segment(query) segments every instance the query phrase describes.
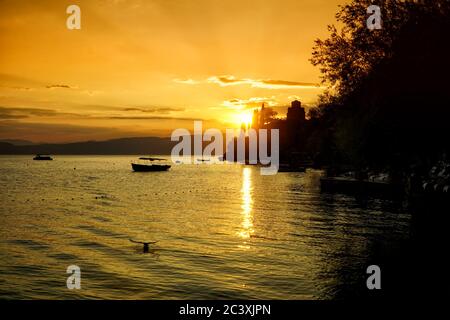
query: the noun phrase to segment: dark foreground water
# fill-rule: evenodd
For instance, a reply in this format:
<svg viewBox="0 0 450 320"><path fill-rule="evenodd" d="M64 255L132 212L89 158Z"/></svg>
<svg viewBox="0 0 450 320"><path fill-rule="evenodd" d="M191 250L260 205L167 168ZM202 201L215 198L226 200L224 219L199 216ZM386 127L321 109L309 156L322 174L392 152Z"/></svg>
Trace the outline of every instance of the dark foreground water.
<svg viewBox="0 0 450 320"><path fill-rule="evenodd" d="M319 188L320 170L304 173L280 173L274 176L261 176L258 168L234 164L218 165L175 165L169 172L151 173L132 173L130 165L133 156L57 156L54 161L32 161L30 156L0 156L0 298L31 298L182 299L332 299L359 286L374 248L381 244L388 248L409 237L410 216L399 203L374 199L359 200L350 196L321 194ZM68 265L78 265L81 269L81 290L68 290L66 284ZM130 242L130 238L159 242L145 255L141 246Z"/></svg>

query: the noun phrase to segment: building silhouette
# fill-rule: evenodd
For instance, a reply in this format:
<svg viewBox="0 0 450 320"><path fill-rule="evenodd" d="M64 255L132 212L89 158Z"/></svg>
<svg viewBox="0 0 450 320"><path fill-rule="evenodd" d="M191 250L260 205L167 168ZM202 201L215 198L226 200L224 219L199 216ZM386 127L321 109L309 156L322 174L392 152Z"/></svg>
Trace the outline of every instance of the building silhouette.
<svg viewBox="0 0 450 320"><path fill-rule="evenodd" d="M297 100L291 102L291 107L288 108L287 115L287 121L289 126L289 124L296 125L303 125L306 119L305 116L305 109L301 106L301 102Z"/></svg>
<svg viewBox="0 0 450 320"><path fill-rule="evenodd" d="M304 146L306 130L306 124L305 109L301 106L301 102L297 100L291 102L291 107L288 108L286 120L286 136L287 140L286 142L286 146L289 151L301 151L302 147Z"/></svg>

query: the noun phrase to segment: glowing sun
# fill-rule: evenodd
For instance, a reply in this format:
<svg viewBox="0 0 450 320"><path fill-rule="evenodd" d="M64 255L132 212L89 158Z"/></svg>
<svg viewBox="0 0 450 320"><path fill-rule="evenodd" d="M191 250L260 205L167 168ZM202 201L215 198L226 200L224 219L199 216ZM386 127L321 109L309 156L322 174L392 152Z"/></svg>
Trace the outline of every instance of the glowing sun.
<svg viewBox="0 0 450 320"><path fill-rule="evenodd" d="M252 122L252 114L247 112L245 113L241 113L237 115L237 120L236 122L240 125L244 124L246 127L250 127Z"/></svg>

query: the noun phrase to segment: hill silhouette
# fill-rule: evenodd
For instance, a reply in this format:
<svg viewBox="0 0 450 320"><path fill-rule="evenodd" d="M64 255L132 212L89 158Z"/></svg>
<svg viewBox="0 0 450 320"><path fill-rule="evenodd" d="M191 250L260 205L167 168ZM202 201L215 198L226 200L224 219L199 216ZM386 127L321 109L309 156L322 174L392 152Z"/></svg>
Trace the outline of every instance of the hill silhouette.
<svg viewBox="0 0 450 320"><path fill-rule="evenodd" d="M124 138L101 141L90 141L69 143L49 144L23 145L16 145L6 142L0 142L0 154L48 154L71 155L117 155L134 154L138 155L145 154L170 154L172 147L178 142L172 142L169 137L165 138L155 137L136 137L132 138Z"/></svg>

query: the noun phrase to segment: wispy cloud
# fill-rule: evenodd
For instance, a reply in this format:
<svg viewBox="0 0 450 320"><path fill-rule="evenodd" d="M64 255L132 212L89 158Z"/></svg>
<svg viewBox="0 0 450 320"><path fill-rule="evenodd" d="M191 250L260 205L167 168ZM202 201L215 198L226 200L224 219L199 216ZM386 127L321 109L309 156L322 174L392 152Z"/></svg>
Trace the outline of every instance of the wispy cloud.
<svg viewBox="0 0 450 320"><path fill-rule="evenodd" d="M211 121L211 120L199 118L187 117L179 117L159 116L108 116L104 117L100 117L103 119L126 120L168 120L187 121Z"/></svg>
<svg viewBox="0 0 450 320"><path fill-rule="evenodd" d="M301 89L322 88L320 84L314 83L301 82L281 80L265 79L254 79L244 78L240 79L233 76L215 76L207 79L207 82L217 84L221 86L248 85L252 87L268 89L281 89L294 88Z"/></svg>
<svg viewBox="0 0 450 320"><path fill-rule="evenodd" d="M59 89L57 88L64 89L77 89L77 87L72 86L64 84L54 84L52 85L47 85L46 88L49 89Z"/></svg>
<svg viewBox="0 0 450 320"><path fill-rule="evenodd" d="M0 120L0 137L5 138L14 137L14 139L23 139L35 141L80 141L91 140L94 135L98 139L102 139L122 136L133 136L135 133L112 127L87 126L68 124L35 123L30 123L13 120Z"/></svg>
<svg viewBox="0 0 450 320"><path fill-rule="evenodd" d="M221 76L214 76L210 77L205 80L181 79L172 79L176 83L190 85L207 84L207 83L219 85L223 87L229 86L246 85L256 88L273 89L323 89L324 87L317 83L302 82L282 80L266 79L237 78L231 75L225 75Z"/></svg>
<svg viewBox="0 0 450 320"><path fill-rule="evenodd" d="M122 109L122 111L130 112L145 113L153 113L166 114L174 112L182 112L186 110L184 108L168 107L130 107Z"/></svg>
<svg viewBox="0 0 450 320"><path fill-rule="evenodd" d="M0 86L0 88L10 89L11 90L15 90L26 91L33 90L33 89L28 87L14 86Z"/></svg>
<svg viewBox="0 0 450 320"><path fill-rule="evenodd" d="M276 97L252 97L248 99L237 99L237 98L224 101L222 104L222 106L226 107L240 110L241 109L251 109L259 107L261 107L262 103L263 103L267 106L273 107L278 105L276 104L278 104L275 98Z"/></svg>
<svg viewBox="0 0 450 320"><path fill-rule="evenodd" d="M32 117L55 117L59 116L70 117L79 117L83 115L71 113L61 112L57 110L37 108L27 108L5 107L0 107L0 119L22 119Z"/></svg>
<svg viewBox="0 0 450 320"><path fill-rule="evenodd" d="M115 113L94 115L91 113L87 114L62 112L58 110L35 108L33 108L0 107L0 120L14 120L30 118L45 118L86 119L106 120L110 119L119 120L167 120L190 121L200 120L207 121L211 121L211 120L199 118L170 116L163 115L175 110L180 111L182 109L164 107L154 109L132 108L125 108L121 111L136 111L140 113L150 113L154 112L157 114L149 116L145 115L127 114L119 114Z"/></svg>

